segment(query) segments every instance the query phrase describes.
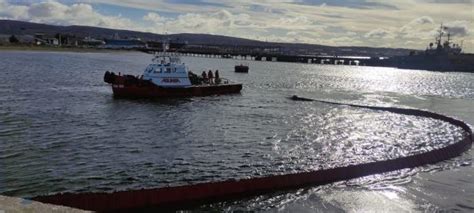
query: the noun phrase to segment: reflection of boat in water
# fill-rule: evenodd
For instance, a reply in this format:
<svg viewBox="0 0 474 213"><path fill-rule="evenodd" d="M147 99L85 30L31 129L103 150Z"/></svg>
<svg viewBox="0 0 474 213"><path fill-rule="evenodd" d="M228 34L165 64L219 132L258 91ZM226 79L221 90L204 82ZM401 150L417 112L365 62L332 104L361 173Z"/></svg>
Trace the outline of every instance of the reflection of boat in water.
<svg viewBox="0 0 474 213"><path fill-rule="evenodd" d="M188 71L184 63L181 63L178 56L165 52L155 56L152 63L148 65L141 77L136 77L132 75L122 75L107 71L104 76L104 81L112 85L114 96L119 97L144 98L175 97L202 96L235 93L241 92L242 84L229 82L229 80L223 78L213 79L215 83L210 83L205 79L199 77L193 73Z"/></svg>
<svg viewBox="0 0 474 213"><path fill-rule="evenodd" d="M236 65L235 68L235 72L240 73L248 73L249 69L248 65L239 64L241 65Z"/></svg>
<svg viewBox="0 0 474 213"><path fill-rule="evenodd" d="M390 58L385 62L390 66L406 69L416 69L436 71L451 71L470 72L474 72L474 54L466 54L462 53L462 45L451 42L451 34L445 31L449 28L441 25L435 43L430 43L428 48L423 52L412 52L407 56L398 56ZM443 37L447 37L443 43Z"/></svg>

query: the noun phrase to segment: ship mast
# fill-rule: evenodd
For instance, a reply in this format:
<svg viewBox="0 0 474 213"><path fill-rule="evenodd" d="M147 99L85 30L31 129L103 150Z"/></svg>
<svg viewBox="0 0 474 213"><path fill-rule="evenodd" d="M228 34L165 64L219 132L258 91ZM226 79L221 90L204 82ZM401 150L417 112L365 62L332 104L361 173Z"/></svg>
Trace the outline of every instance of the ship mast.
<svg viewBox="0 0 474 213"><path fill-rule="evenodd" d="M441 48L442 46L441 42L443 34L443 30L444 28L442 23L439 30L439 34L436 40L437 46L437 48Z"/></svg>

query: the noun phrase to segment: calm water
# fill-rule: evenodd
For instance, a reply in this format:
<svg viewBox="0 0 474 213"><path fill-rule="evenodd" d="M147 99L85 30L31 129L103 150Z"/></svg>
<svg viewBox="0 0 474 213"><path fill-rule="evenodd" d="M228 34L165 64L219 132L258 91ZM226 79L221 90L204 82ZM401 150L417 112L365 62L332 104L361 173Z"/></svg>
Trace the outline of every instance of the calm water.
<svg viewBox="0 0 474 213"><path fill-rule="evenodd" d="M0 69L2 80L0 86L0 194L25 197L51 193L124 190L179 185L202 182L297 172L399 157L421 152L449 144L461 138L463 131L444 122L429 119L319 103L293 102L286 98L293 95L344 102L378 105L391 105L422 108L458 117L474 125L474 74L458 73L441 73L380 68L314 65L262 62L250 62L250 74L233 73L233 66L241 62L228 59L183 58L184 62L197 73L210 69L219 69L222 76L244 84L242 94L157 101L113 99L110 87L102 82L103 73L108 70L139 75L152 57L139 53L61 53L39 52L0 52ZM204 209L308 212L323 211L416 211L451 210L473 211L474 207L474 174L471 151L462 156L445 162L420 168L393 172L322 186L200 207Z"/></svg>

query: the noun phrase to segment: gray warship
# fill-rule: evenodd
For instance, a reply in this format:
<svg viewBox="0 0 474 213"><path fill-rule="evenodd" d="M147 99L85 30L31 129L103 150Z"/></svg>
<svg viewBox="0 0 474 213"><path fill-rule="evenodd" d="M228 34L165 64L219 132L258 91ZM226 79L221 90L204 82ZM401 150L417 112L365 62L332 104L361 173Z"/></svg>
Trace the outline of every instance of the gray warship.
<svg viewBox="0 0 474 213"><path fill-rule="evenodd" d="M386 60L387 65L403 69L411 69L435 71L452 72L470 72L474 73L474 54L467 54L462 52L462 46L451 41L451 35L448 31L448 27L441 25L434 43L430 43L425 51L413 51L407 56L398 56L392 57Z"/></svg>

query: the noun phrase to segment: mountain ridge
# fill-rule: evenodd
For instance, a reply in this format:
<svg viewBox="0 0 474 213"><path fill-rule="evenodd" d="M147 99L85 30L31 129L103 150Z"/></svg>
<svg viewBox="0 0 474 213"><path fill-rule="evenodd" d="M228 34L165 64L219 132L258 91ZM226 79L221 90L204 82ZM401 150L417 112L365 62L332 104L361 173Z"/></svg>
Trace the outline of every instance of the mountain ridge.
<svg viewBox="0 0 474 213"><path fill-rule="evenodd" d="M55 35L56 33L67 34L71 34L80 37L91 37L101 39L108 38L112 38L114 34L118 33L120 37L127 38L135 37L145 41L158 41L162 40L166 37L178 41L185 41L189 44L202 45L217 45L238 46L251 47L255 46L274 47L281 47L290 50L306 50L311 52L315 52L340 55L347 54L366 56L382 56L405 55L413 50L401 48L373 47L353 46L333 46L317 44L297 43L271 42L267 42L249 39L228 36L199 33L186 33L170 34L166 35L146 32L98 27L78 25L71 25L67 26L12 20L0 20L0 34L9 35L32 35L36 33L44 33L50 35Z"/></svg>

